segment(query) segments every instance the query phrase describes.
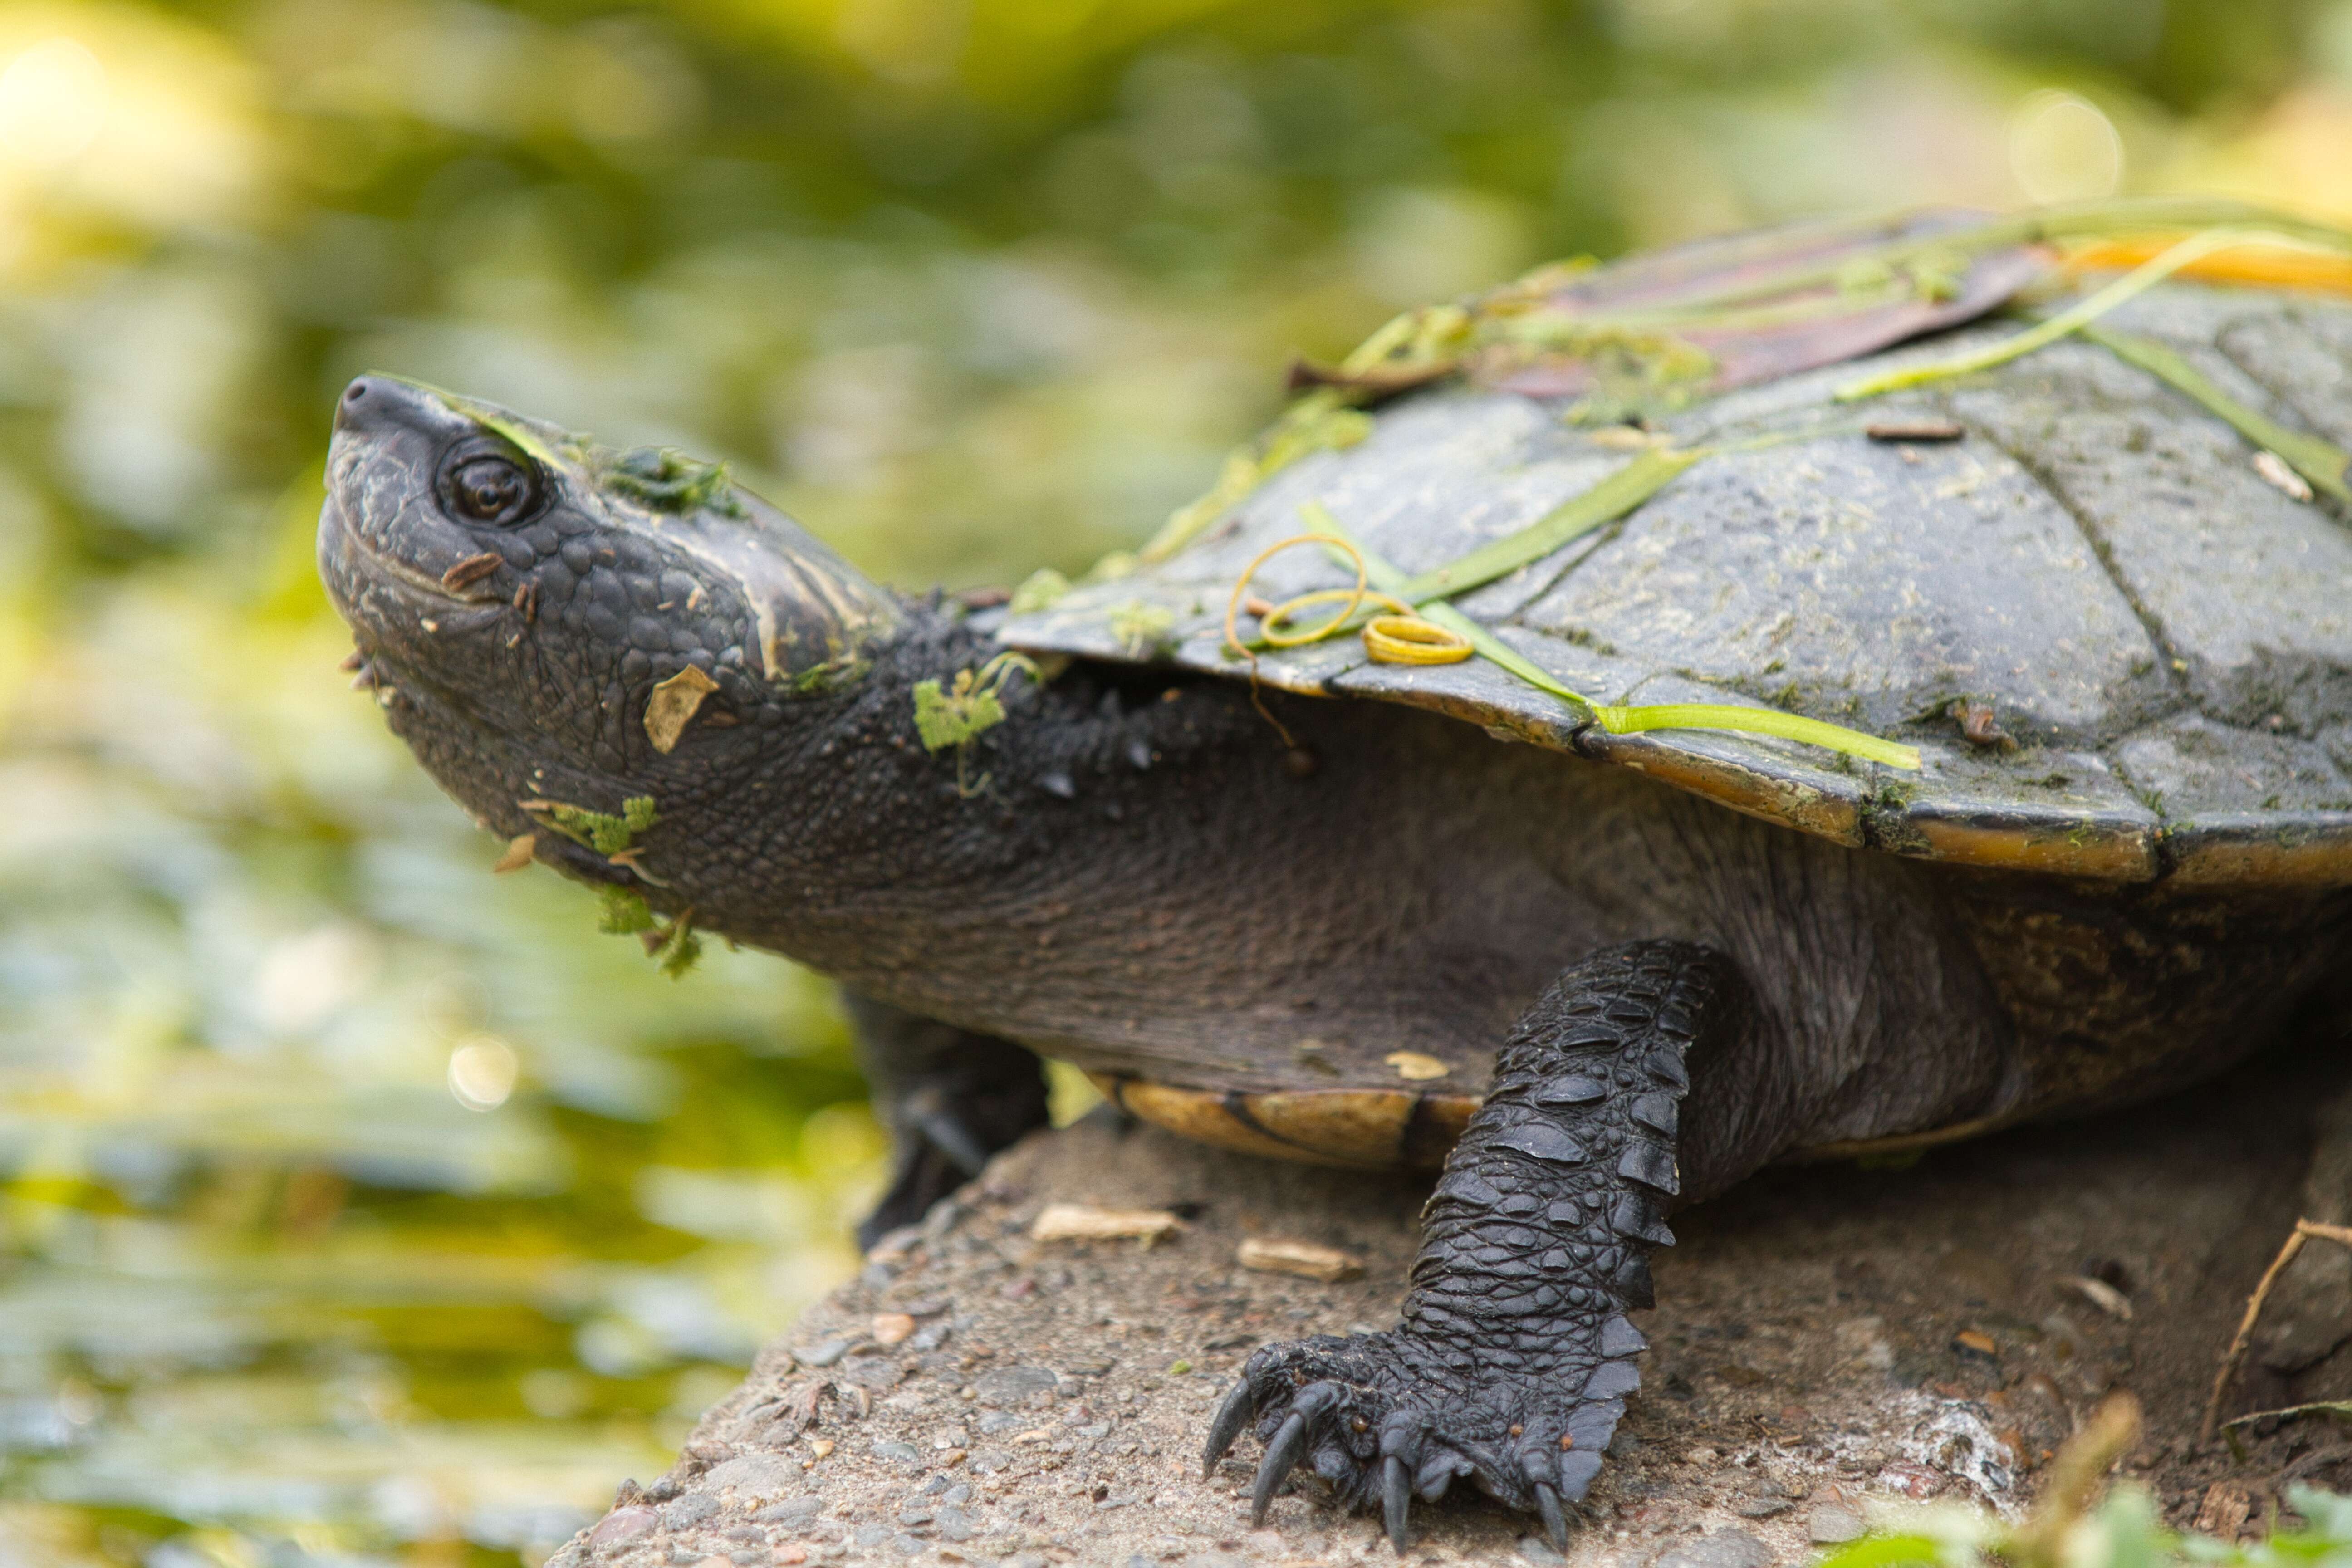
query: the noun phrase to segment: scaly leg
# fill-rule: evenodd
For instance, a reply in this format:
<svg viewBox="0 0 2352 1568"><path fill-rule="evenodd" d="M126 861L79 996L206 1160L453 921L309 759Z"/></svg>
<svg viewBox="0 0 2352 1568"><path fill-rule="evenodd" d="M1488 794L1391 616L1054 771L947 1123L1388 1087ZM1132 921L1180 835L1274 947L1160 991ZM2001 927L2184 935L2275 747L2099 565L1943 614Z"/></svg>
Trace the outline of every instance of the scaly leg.
<svg viewBox="0 0 2352 1568"><path fill-rule="evenodd" d="M1647 1253L1672 1241L1664 1215L1681 1187L1678 1152L1681 1103L1692 1082L1686 1059L1729 1047L1749 1028L1747 987L1725 960L1692 944L1653 941L1605 951L1566 972L1517 1025L1497 1059L1492 1090L1451 1155L1424 1213L1426 1233L1399 1328L1372 1335L1321 1336L1256 1351L1213 1424L1204 1462L1212 1469L1246 1425L1265 1442L1252 1504L1258 1522L1287 1473L1303 1461L1352 1509L1379 1500L1391 1541L1402 1550L1412 1495L1433 1501L1462 1476L1508 1505L1540 1514L1554 1542L1565 1547L1563 1504L1585 1496L1639 1375L1634 1360L1646 1342L1624 1314L1654 1304Z"/></svg>
<svg viewBox="0 0 2352 1568"><path fill-rule="evenodd" d="M1046 1086L1039 1058L1026 1048L997 1037L972 1033L845 993L865 1068L879 1112L893 1135L895 1164L891 1185L856 1232L861 1247L869 1247L889 1230L919 1221L933 1205L979 1173L991 1155L1047 1122Z"/></svg>

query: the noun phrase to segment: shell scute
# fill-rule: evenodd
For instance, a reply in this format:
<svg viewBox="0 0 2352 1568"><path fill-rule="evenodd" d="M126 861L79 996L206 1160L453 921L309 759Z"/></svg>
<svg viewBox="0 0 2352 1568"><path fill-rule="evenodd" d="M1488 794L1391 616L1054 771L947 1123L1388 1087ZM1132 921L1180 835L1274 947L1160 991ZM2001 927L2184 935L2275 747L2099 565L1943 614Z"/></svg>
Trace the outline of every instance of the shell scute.
<svg viewBox="0 0 2352 1568"><path fill-rule="evenodd" d="M1873 417L1936 414L1958 419L1966 439L1936 447L1868 441L1829 395L1861 374L2016 330L1991 324L1729 393L1659 419L1658 436L1710 453L1634 510L1454 602L1524 657L1598 703L1762 704L1901 739L1923 752L1923 769L1907 774L1759 735L1682 729L1621 734L1484 659L1432 668L1373 664L1354 637L1262 656L1257 677L1276 689L1421 705L1517 740L1633 769L1753 816L1852 846L1988 869L2122 882L2174 878L2201 884L2352 884L2352 521L2330 498L2298 502L2257 472L2245 437L2173 385L2091 342L2063 342L1990 372L1871 405ZM1265 545L1302 531L1300 506L1314 500L1406 574L1430 570L1523 529L1629 460L1625 441L1600 442L1564 421L1566 401L1451 384L1381 406L1365 440L1276 472L1191 546L1121 582L1095 585L999 633L1016 646L1125 658L1105 630L1110 605L1141 595L1177 616L1170 662L1236 678L1249 667L1223 646L1223 614L1235 578ZM2231 396L2286 426L2352 444L2352 307L2284 292L2166 285L2114 315L2116 329L2159 337ZM1276 558L1252 590L1268 600L1346 580L1323 552L1300 548ZM1955 702L1988 705L2000 734L1972 744L1951 715Z"/></svg>

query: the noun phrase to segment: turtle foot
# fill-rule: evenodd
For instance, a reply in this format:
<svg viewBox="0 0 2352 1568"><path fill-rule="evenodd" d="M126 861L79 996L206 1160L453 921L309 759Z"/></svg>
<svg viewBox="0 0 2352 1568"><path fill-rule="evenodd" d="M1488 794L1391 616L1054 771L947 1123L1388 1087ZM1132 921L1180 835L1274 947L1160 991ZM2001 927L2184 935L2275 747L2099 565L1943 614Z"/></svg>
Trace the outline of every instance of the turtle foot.
<svg viewBox="0 0 2352 1568"><path fill-rule="evenodd" d="M1539 1514L1555 1546L1566 1549L1565 1505L1581 1500L1601 1468L1604 1451L1639 1376L1633 1360L1645 1342L1622 1315L1602 1322L1557 1324L1553 1346L1538 1360L1496 1356L1491 1344L1475 1356L1408 1328L1368 1335L1324 1336L1262 1348L1251 1357L1213 1425L1203 1468L1211 1471L1245 1427L1254 1427L1265 1448L1253 1490L1253 1521L1259 1523L1293 1470L1303 1466L1328 1485L1339 1507L1381 1510L1393 1547L1404 1551L1412 1498L1433 1503L1461 1477L1512 1508Z"/></svg>
<svg viewBox="0 0 2352 1568"><path fill-rule="evenodd" d="M893 1133L895 1166L888 1189L856 1231L859 1247L868 1250L890 1230L920 1222L933 1205L979 1173L991 1156L1049 1121L1045 1082L1038 1058L1024 1047L920 1017L864 998L845 994L878 1109Z"/></svg>
<svg viewBox="0 0 2352 1568"><path fill-rule="evenodd" d="M1690 944L1658 941L1605 950L1565 973L1523 1017L1498 1055L1492 1088L1453 1152L1424 1213L1425 1237L1398 1329L1372 1334L1317 1338L1258 1350L1215 1419L1205 1457L1213 1468L1248 1425L1266 1446L1253 1496L1258 1520L1291 1470L1303 1464L1330 1485L1342 1507L1381 1507L1391 1541L1402 1550L1412 1496L1433 1501L1460 1476L1510 1507L1540 1514L1555 1545L1566 1545L1565 1506L1585 1497L1639 1376L1634 1359L1645 1343L1624 1313L1654 1304L1648 1252L1672 1243L1665 1206L1680 1189L1679 1106L1691 1083L1685 1052L1735 1037L1745 1013L1745 992L1725 962Z"/></svg>

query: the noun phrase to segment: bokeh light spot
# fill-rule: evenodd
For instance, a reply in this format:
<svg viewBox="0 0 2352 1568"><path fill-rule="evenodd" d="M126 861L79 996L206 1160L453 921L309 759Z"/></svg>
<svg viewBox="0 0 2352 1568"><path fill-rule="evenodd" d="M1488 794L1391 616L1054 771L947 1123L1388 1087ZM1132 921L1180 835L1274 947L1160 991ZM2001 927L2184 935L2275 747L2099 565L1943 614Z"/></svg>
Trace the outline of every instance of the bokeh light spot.
<svg viewBox="0 0 2352 1568"><path fill-rule="evenodd" d="M511 1046L493 1037L478 1035L453 1049L447 1066L447 1083L453 1097L467 1109L478 1111L494 1110L511 1095L519 1075L519 1060Z"/></svg>
<svg viewBox="0 0 2352 1568"><path fill-rule="evenodd" d="M108 84L104 68L89 49L75 39L60 36L24 49L0 71L0 151L22 164L50 170L69 162L90 144L105 122Z"/></svg>
<svg viewBox="0 0 2352 1568"><path fill-rule="evenodd" d="M2046 89L2026 96L2011 117L2009 142L2011 172L2026 197L2036 204L2098 200L2113 195L2121 184L2126 161L2122 140L2113 121L2096 105L2075 93Z"/></svg>

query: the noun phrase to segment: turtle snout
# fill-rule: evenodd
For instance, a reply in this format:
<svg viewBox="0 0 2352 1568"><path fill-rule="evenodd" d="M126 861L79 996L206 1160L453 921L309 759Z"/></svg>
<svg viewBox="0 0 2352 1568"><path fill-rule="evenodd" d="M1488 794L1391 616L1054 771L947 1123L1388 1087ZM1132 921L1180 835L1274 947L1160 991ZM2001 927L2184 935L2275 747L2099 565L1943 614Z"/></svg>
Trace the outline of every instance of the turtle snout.
<svg viewBox="0 0 2352 1568"><path fill-rule="evenodd" d="M370 377L362 376L353 379L345 388L338 401L333 419L333 428L339 432L362 427L370 416L384 401L381 384Z"/></svg>
<svg viewBox="0 0 2352 1568"><path fill-rule="evenodd" d="M450 422L451 416L428 392L394 377L373 374L358 376L346 385L336 404L332 427L337 434L366 435L403 426L430 431Z"/></svg>

